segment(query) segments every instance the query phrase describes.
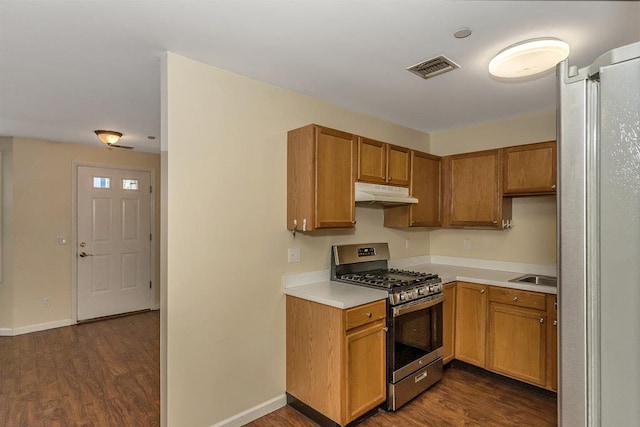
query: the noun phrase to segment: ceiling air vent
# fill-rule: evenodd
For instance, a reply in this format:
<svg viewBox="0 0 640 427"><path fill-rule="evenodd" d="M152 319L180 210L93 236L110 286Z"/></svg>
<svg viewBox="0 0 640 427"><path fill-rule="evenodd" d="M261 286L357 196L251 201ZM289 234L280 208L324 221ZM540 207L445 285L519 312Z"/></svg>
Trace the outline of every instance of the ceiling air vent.
<svg viewBox="0 0 640 427"><path fill-rule="evenodd" d="M407 68L407 70L425 79L436 76L460 67L459 65L443 55L429 59Z"/></svg>

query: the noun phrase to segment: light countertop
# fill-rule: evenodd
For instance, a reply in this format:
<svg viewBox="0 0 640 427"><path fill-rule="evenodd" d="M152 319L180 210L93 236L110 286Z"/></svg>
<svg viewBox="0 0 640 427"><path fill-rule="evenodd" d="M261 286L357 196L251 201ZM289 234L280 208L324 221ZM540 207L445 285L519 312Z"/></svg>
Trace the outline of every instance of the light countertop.
<svg viewBox="0 0 640 427"><path fill-rule="evenodd" d="M372 302L386 299L388 295L386 291L336 282L328 281L308 284L285 288L283 292L287 295L293 296L342 309L346 309Z"/></svg>
<svg viewBox="0 0 640 427"><path fill-rule="evenodd" d="M386 291L336 282L328 280L329 270L321 271L288 276L285 280L284 294L293 296L331 306L342 309L346 309L387 298ZM456 281L462 281L501 287L552 294L557 294L557 287L526 283L508 282L510 280L523 275L525 273L433 263L423 263L402 267L402 269L439 274L444 284Z"/></svg>
<svg viewBox="0 0 640 427"><path fill-rule="evenodd" d="M553 286L539 285L527 283L509 282L509 280L523 275L523 273L485 269L448 265L427 263L413 266L405 269L422 272L426 272L438 274L444 283L449 283L455 281L462 281L516 289L552 294L557 294L557 288Z"/></svg>

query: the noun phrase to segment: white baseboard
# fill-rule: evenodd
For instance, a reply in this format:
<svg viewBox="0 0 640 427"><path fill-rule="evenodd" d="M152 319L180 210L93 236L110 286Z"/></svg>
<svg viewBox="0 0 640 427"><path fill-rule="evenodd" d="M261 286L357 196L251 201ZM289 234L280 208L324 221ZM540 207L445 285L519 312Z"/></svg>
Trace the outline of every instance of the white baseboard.
<svg viewBox="0 0 640 427"><path fill-rule="evenodd" d="M65 319L63 320L56 321L25 326L12 329L5 328L0 330L0 336L14 336L51 329L67 326L75 324L75 322L71 319Z"/></svg>
<svg viewBox="0 0 640 427"><path fill-rule="evenodd" d="M212 427L240 427L265 415L285 406L286 406L286 395L282 393L282 395L262 403L213 425Z"/></svg>

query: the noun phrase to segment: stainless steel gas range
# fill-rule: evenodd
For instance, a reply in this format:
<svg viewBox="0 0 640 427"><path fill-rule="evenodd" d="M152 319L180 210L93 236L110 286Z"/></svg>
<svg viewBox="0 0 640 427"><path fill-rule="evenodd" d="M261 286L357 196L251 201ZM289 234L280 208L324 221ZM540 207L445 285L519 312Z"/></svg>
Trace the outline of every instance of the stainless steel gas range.
<svg viewBox="0 0 640 427"><path fill-rule="evenodd" d="M389 250L387 242L367 244L343 245L333 246L331 254L331 280L361 286L382 289L388 291L387 310L387 378L388 388L386 409L394 411L438 381L442 376L442 306L443 300L442 283L439 277L433 274L402 270L388 268Z"/></svg>

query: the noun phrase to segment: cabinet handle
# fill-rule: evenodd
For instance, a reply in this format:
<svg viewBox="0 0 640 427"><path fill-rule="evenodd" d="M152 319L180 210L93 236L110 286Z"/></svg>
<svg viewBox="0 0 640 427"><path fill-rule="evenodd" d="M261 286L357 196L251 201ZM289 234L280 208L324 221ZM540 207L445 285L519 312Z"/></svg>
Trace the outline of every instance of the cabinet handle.
<svg viewBox="0 0 640 427"><path fill-rule="evenodd" d="M513 302L517 302L518 301L518 297L516 296L514 296L512 300Z"/></svg>
<svg viewBox="0 0 640 427"><path fill-rule="evenodd" d="M544 323L544 318L540 318L539 321L539 323Z"/></svg>
<svg viewBox="0 0 640 427"><path fill-rule="evenodd" d="M554 326L557 326L558 322L557 320L554 320L553 323Z"/></svg>
<svg viewBox="0 0 640 427"><path fill-rule="evenodd" d="M499 221L496 220L492 221L492 224L497 224L498 222Z"/></svg>
<svg viewBox="0 0 640 427"><path fill-rule="evenodd" d="M484 294L485 292L484 288L483 290L482 288L480 291L480 294Z"/></svg>
<svg viewBox="0 0 640 427"><path fill-rule="evenodd" d="M428 374L427 370L414 378L415 383L417 383L422 380L426 378L427 378Z"/></svg>

